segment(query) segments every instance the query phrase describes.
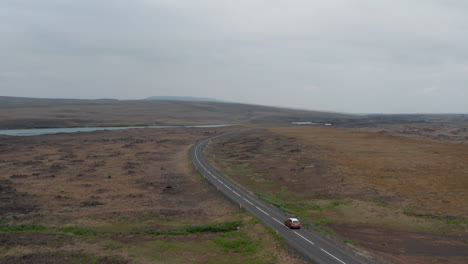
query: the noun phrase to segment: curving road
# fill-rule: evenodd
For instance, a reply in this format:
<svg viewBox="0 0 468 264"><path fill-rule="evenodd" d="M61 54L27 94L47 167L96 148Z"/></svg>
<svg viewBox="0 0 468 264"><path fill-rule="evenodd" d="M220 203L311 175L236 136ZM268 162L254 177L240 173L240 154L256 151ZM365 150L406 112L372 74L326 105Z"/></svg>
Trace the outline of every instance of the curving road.
<svg viewBox="0 0 468 264"><path fill-rule="evenodd" d="M228 133L209 138L202 141L193 146L190 152L190 159L195 167L207 180L221 191L226 196L234 202L240 205L256 217L275 230L277 230L279 235L283 237L287 243L306 259L314 263L326 264L330 263L343 264L350 264L365 263L355 256L349 251L334 244L330 241L322 237L318 234L304 228L295 230L287 228L283 223L287 216L275 208L258 199L256 196L234 184L212 168L203 158L203 149L211 140L247 132L246 131Z"/></svg>

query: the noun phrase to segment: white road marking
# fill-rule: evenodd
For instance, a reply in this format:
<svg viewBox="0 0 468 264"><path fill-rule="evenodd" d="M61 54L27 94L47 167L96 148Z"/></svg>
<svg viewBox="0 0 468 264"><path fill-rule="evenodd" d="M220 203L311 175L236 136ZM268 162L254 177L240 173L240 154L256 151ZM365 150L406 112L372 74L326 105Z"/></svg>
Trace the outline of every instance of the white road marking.
<svg viewBox="0 0 468 264"><path fill-rule="evenodd" d="M344 264L347 264L330 253L325 250L321 248L319 248L327 254L334 258L340 262Z"/></svg>
<svg viewBox="0 0 468 264"><path fill-rule="evenodd" d="M271 216L269 214L260 208L256 206L257 209L263 213L269 216Z"/></svg>
<svg viewBox="0 0 468 264"><path fill-rule="evenodd" d="M201 148L200 147L200 144L195 151L195 157L197 160L200 166L209 174L219 182L222 184L223 184L225 183L220 180L205 167L201 162L198 157L197 153L197 149ZM226 187L230 189L230 188L226 186Z"/></svg>
<svg viewBox="0 0 468 264"><path fill-rule="evenodd" d="M252 205L254 205L254 204L245 198L242 199L244 200L248 203Z"/></svg>
<svg viewBox="0 0 468 264"><path fill-rule="evenodd" d="M205 167L201 162L198 157L197 153L197 149L201 148L200 147L200 144L195 150L195 157L197 160L200 166L206 171L210 174L211 174Z"/></svg>
<svg viewBox="0 0 468 264"><path fill-rule="evenodd" d="M303 236L297 232L296 231L292 231L302 238L313 245L315 245L315 243L314 243Z"/></svg>
<svg viewBox="0 0 468 264"><path fill-rule="evenodd" d="M226 188L230 190L232 190L229 186L225 185Z"/></svg>
<svg viewBox="0 0 468 264"><path fill-rule="evenodd" d="M283 225L283 223L277 219L273 217L272 219L282 225Z"/></svg>
<svg viewBox="0 0 468 264"><path fill-rule="evenodd" d="M235 191L232 192L234 193L238 196L241 197L241 195Z"/></svg>

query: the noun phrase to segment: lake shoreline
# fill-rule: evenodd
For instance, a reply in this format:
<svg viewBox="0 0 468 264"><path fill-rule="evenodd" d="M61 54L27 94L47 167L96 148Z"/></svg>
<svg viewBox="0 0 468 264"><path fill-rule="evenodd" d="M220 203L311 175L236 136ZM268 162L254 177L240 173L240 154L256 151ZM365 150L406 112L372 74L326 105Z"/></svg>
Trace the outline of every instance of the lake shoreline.
<svg viewBox="0 0 468 264"><path fill-rule="evenodd" d="M230 126L233 124L219 124L217 125L169 125L147 126L103 126L81 127L53 128L38 128L16 129L6 129L0 130L0 136L33 136L49 134L67 133L88 132L100 131L111 130L119 130L139 128L216 128Z"/></svg>

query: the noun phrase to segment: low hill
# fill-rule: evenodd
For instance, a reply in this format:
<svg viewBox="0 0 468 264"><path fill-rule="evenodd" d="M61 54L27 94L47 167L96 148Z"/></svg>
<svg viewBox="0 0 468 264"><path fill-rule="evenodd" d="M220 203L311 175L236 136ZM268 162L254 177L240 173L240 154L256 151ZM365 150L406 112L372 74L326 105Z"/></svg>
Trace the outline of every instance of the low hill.
<svg viewBox="0 0 468 264"><path fill-rule="evenodd" d="M208 102L223 102L223 101L215 99L209 98L195 97L175 96L153 96L151 97L146 98L143 100L148 100L167 101L189 101Z"/></svg>
<svg viewBox="0 0 468 264"><path fill-rule="evenodd" d="M0 129L29 128L57 127L92 126L166 125L228 124L265 123L287 123L295 121L324 122L337 124L338 123L351 122L358 116L336 113L290 109L256 105L233 103L190 101L128 100L84 100L62 99L45 99L0 97Z"/></svg>

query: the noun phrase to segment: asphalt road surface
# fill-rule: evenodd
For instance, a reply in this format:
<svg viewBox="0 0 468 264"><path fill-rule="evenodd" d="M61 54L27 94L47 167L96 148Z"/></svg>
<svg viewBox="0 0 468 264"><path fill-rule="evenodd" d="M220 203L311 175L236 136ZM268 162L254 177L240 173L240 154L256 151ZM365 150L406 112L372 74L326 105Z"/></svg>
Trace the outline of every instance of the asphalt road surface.
<svg viewBox="0 0 468 264"><path fill-rule="evenodd" d="M312 263L326 263L347 264L366 263L357 258L351 251L343 247L334 244L319 234L305 228L297 229L290 229L283 224L288 217L276 208L260 200L254 195L246 190L234 184L212 168L203 158L203 149L210 141L232 135L246 132L247 131L228 133L209 138L202 141L193 146L190 152L190 158L197 170L212 184L217 188L226 196L234 202L240 205L260 220L275 230L277 230L279 235L283 237L285 241L301 255Z"/></svg>

